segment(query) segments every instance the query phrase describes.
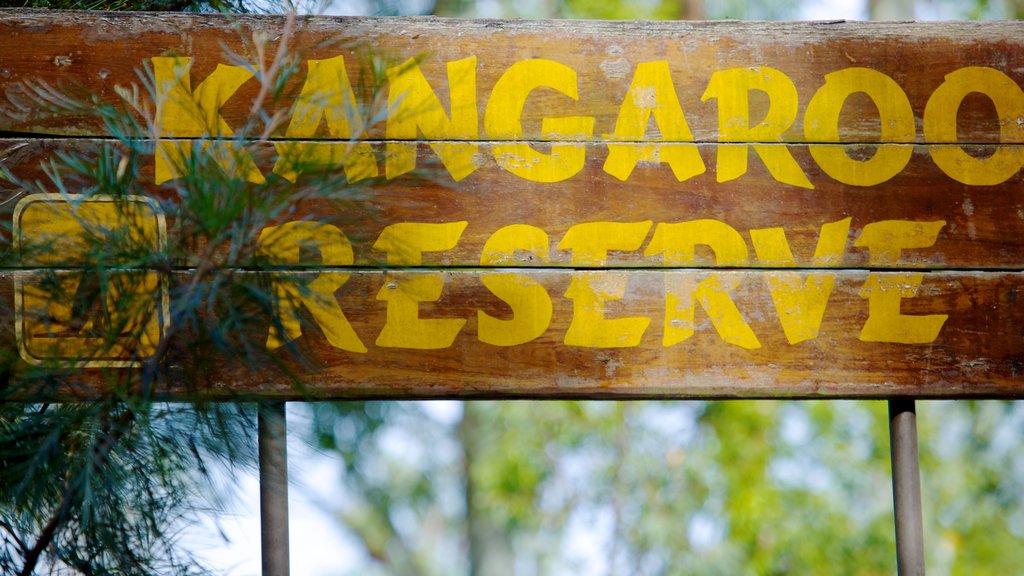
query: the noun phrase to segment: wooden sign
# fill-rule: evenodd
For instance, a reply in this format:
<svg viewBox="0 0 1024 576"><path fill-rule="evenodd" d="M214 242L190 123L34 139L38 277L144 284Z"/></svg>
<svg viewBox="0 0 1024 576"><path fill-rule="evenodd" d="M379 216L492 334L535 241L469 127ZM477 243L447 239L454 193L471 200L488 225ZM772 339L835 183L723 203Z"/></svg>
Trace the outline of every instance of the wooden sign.
<svg viewBox="0 0 1024 576"><path fill-rule="evenodd" d="M107 343L103 355L87 355L90 324L69 301L89 283L76 271L40 284L39 269L71 269L90 257L80 241L90 230L128 221L141 247L158 248L182 228L161 203L184 193L196 154L226 152L221 167L252 186L290 186L300 196L327 170L343 182L343 204L313 197L258 228L258 247L246 274L263 275L281 298L261 337L273 355L303 349L302 391L281 379L225 368L203 394L291 397L1024 397L1024 273L1024 71L1015 61L1024 51L1024 24L573 22L462 21L438 19L348 19L0 11L0 164L20 182L47 181L49 159L95 150L119 135L84 109L72 114L39 114L37 106L57 93L91 94L97 103L135 102L131 116L156 120L130 196L120 200L52 184L49 195L0 182L19 266L2 274L19 367L63 359L87 373L138 367L161 349L180 284L209 265L211 252L198 245L192 258L109 285L107 309L131 291L152 295L145 305L107 316L135 329L133 341ZM295 57L292 75L268 92L267 76L282 42ZM54 247L46 254L26 255L25 245ZM304 288L285 287L285 276Z"/></svg>

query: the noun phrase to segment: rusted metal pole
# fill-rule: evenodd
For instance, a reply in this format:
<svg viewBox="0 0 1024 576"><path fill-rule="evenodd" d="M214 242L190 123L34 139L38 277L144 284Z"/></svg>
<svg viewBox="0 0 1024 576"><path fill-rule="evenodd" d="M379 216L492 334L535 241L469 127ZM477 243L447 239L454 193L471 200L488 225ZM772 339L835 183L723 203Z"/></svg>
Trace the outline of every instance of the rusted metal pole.
<svg viewBox="0 0 1024 576"><path fill-rule="evenodd" d="M285 402L279 402L260 404L258 415L258 432L260 488L262 571L263 576L289 576L288 487Z"/></svg>
<svg viewBox="0 0 1024 576"><path fill-rule="evenodd" d="M925 568L920 475L915 401L911 399L894 399L889 401L890 440L898 574L902 576L925 576Z"/></svg>

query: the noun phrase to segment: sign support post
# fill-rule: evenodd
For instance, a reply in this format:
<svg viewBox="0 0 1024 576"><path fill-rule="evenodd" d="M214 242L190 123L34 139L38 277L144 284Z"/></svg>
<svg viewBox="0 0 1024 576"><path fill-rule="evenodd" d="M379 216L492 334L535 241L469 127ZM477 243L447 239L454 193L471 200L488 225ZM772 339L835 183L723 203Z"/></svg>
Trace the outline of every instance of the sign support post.
<svg viewBox="0 0 1024 576"><path fill-rule="evenodd" d="M258 437L260 492L262 571L263 576L289 576L288 487L285 402L280 402L260 403L258 417Z"/></svg>
<svg viewBox="0 0 1024 576"><path fill-rule="evenodd" d="M891 459L898 573L901 576L924 576L925 570L921 494L915 400L911 399L893 399L888 402L889 414Z"/></svg>

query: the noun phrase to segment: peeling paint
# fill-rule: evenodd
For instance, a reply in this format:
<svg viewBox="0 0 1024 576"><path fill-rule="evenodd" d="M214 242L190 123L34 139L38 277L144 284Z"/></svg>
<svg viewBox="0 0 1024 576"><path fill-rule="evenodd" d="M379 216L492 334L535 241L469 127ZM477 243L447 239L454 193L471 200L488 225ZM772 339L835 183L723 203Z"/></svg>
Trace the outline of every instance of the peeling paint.
<svg viewBox="0 0 1024 576"><path fill-rule="evenodd" d="M602 61L599 66L606 78L613 80L618 80L626 78L631 68L629 62L623 58Z"/></svg>
<svg viewBox="0 0 1024 576"><path fill-rule="evenodd" d="M962 209L964 214L969 217L974 214L974 207L973 203L969 197L965 197L965 198L962 204Z"/></svg>

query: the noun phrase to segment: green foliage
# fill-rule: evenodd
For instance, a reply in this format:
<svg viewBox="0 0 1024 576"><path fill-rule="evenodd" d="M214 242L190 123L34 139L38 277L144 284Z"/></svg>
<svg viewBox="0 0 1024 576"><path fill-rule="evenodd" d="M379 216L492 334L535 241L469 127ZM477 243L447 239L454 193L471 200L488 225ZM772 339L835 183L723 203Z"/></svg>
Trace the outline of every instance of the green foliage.
<svg viewBox="0 0 1024 576"><path fill-rule="evenodd" d="M351 404L317 406L321 445L339 449L347 465L339 516L360 540L390 541L390 546L373 548L370 561L352 574L453 574L467 569L446 552L468 544L470 554L516 558L503 574L571 572L722 575L819 574L883 575L895 572L895 551L886 403L845 401L611 402L517 402L466 402L461 420L452 424L435 421L415 403L374 404L372 420ZM1000 402L918 402L928 564L936 573L963 574L1012 573L1021 556L1024 523L1022 447L1015 440L1024 424L1021 404ZM363 522L353 522L352 509L390 521L383 537ZM415 571L401 567L399 550L415 550ZM465 506L451 504L464 489ZM402 442L379 442L397 433ZM353 469L379 471L372 478ZM351 418L366 424L351 428Z"/></svg>
<svg viewBox="0 0 1024 576"><path fill-rule="evenodd" d="M253 465L253 414L247 404L161 403L168 394L201 399L210 388L232 380L289 382L301 393L301 372L307 365L308 351L295 344L268 351L268 329L282 331L280 300L283 294L310 295L305 274L280 271L282 263L274 260L276 237L260 237L265 228L289 220L307 204L331 205L330 214L347 214L360 189L348 184L345 176L316 168L299 156L282 158L303 175L294 183L271 173L260 183L249 182L241 166L271 164L273 151L249 141L276 131L286 115L274 112L296 97L286 92L287 78L298 70L296 54L255 46L251 53L276 54L272 60L245 63L255 73L260 89L248 120L228 137L212 127L208 137L186 141L184 156L170 158L179 177L152 194L143 189L143 166L153 162L161 127L151 105L166 88L156 86L153 77L141 72L139 86L119 89L116 103L27 83L8 107L7 113L91 119L103 125L110 139L61 150L45 166L47 180L24 180L0 166L0 179L28 194L48 194L61 198L80 229L81 245L70 250L63 237L34 236L0 254L0 263L9 268L34 268L16 273L29 293L48 299L42 309L25 307L27 319L61 333L62 323L84 343L70 358L57 349L31 366L20 360L13 326L3 328L0 366L6 377L0 393L0 574L189 574L206 572L177 542L178 532L204 510L218 509L210 467L236 469ZM154 242L137 217L140 196L151 198L167 223L165 242ZM80 360L111 357L134 366L83 370ZM88 215L91 200L109 203L117 215L108 222ZM90 402L49 404L51 397L76 392ZM162 329L155 335L140 318L159 316ZM288 18L282 41L286 44L294 20ZM68 321L51 310L70 307ZM237 54L227 54L229 61L244 62Z"/></svg>
<svg viewBox="0 0 1024 576"><path fill-rule="evenodd" d="M631 2L610 2L599 0L545 0L537 2L516 2L509 0L498 0L499 14L487 14L487 16L538 18L571 18L621 20L646 19L654 20L677 19L795 19L798 6L798 0L722 0L714 2L707 0L643 0ZM477 3L464 0L437 0L434 11L436 15L467 17L479 16Z"/></svg>
<svg viewBox="0 0 1024 576"><path fill-rule="evenodd" d="M178 532L196 518L203 495L215 487L207 472L209 460L227 461L239 466L252 466L251 434L245 433L254 419L243 406L211 406L200 412L182 404L129 403L113 398L89 404L29 405L8 403L0 405L0 464L4 472L0 477L0 569L6 574L31 574L33 565L53 567L58 573L105 574L192 574L201 572L187 553L176 546Z"/></svg>

